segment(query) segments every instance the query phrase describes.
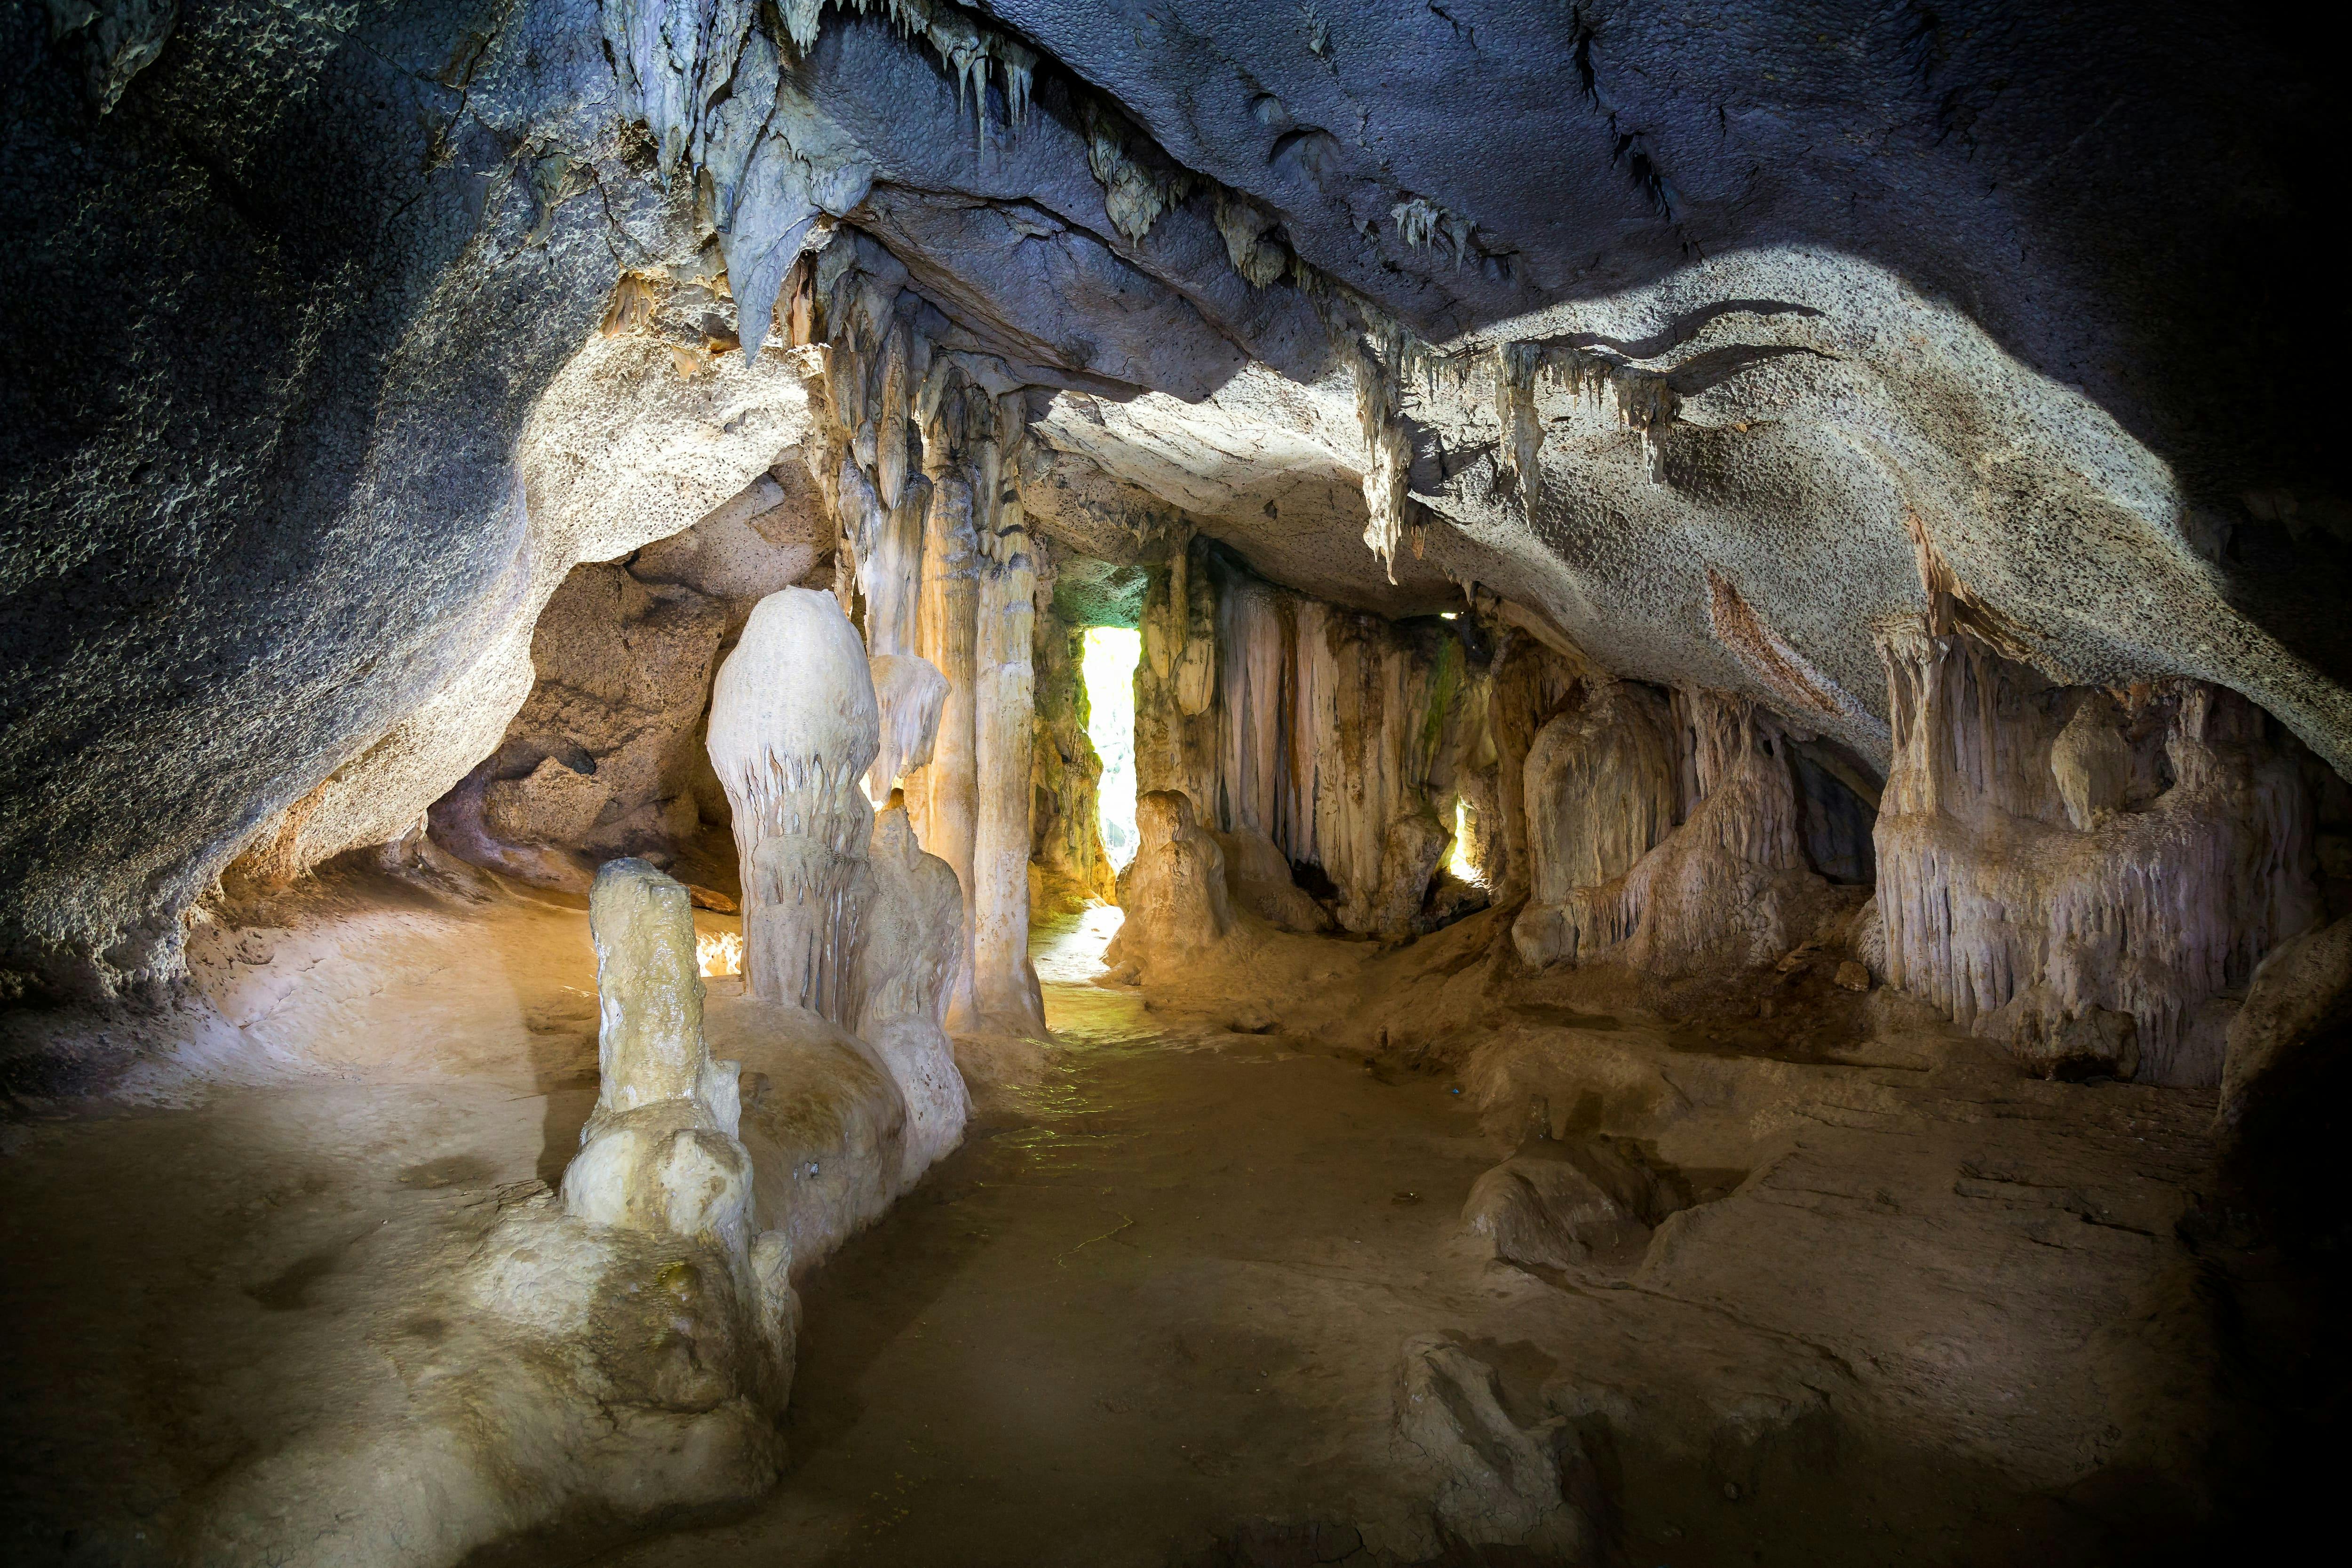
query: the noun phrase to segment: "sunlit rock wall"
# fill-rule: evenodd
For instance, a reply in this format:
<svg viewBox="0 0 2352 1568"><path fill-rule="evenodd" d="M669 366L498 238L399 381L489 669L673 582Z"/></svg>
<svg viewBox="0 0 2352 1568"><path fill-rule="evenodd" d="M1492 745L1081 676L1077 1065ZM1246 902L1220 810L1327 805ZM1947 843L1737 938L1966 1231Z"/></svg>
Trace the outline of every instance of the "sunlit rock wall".
<svg viewBox="0 0 2352 1568"><path fill-rule="evenodd" d="M1032 755L1032 840L1033 908L1039 917L1073 910L1089 901L1117 902L1115 875L1101 837L1097 787L1103 765L1087 734L1087 698L1082 676L1084 628L1066 623L1049 602L1037 616L1034 634L1035 712Z"/></svg>

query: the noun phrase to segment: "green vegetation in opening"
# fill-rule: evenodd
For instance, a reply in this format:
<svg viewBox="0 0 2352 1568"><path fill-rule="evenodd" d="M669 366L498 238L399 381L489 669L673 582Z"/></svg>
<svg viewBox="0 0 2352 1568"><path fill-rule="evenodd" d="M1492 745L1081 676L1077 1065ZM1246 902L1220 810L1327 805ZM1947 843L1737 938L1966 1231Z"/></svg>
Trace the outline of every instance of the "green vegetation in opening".
<svg viewBox="0 0 2352 1568"><path fill-rule="evenodd" d="M1081 676L1088 706L1087 733L1104 766L1097 788L1101 837L1114 868L1123 869L1137 853L1134 677L1140 654L1140 634L1133 629L1094 626L1084 632Z"/></svg>
<svg viewBox="0 0 2352 1568"><path fill-rule="evenodd" d="M1445 863L1445 868L1466 882L1477 880L1477 869L1469 859L1468 851L1471 832L1470 809L1466 800L1457 795L1454 802L1452 844Z"/></svg>

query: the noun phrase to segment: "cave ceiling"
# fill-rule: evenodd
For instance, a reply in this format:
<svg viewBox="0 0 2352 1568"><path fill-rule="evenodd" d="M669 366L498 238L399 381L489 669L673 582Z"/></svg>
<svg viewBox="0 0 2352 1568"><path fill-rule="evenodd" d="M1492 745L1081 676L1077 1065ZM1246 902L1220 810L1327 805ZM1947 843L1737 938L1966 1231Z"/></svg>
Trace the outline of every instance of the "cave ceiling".
<svg viewBox="0 0 2352 1568"><path fill-rule="evenodd" d="M586 0L286 6L194 1L9 15L5 205L16 236L0 497L12 517L0 865L13 888L0 966L105 989L172 972L179 912L244 845L340 790L399 816L365 763L421 710L475 712L499 658L556 567L672 532L763 472L806 422L797 375L684 358L660 402L699 445L604 443L551 487L530 433L583 400L583 354L625 273L701 291L710 350L740 332L757 358L796 257L853 245L877 286L914 289L933 346L1032 389L1031 510L1066 550L1130 566L1153 530L1192 527L1291 587L1395 616L1499 596L1623 674L1741 690L1882 762L1888 731L1879 629L1940 584L2053 677L2101 683L2195 675L2250 695L2341 770L2352 754L2341 572L2347 542L2323 379L2341 347L2313 226L2332 198L2312 41L2213 7L1859 3L1672 8L1612 0L1282 5ZM619 534L542 515L598 482L596 462L680 463L691 491ZM1384 432L1402 443L1393 561L1366 548L1366 479ZM1385 377L1386 423L1363 417L1367 366ZM652 394L613 374L615 406Z"/></svg>

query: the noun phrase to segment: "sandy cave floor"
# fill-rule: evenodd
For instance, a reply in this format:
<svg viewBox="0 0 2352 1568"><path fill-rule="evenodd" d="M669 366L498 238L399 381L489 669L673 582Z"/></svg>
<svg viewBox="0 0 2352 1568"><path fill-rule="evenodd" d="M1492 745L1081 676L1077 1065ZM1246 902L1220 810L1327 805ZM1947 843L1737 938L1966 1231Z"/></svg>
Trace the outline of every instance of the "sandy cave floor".
<svg viewBox="0 0 2352 1568"><path fill-rule="evenodd" d="M1039 963L1058 1041L1033 1081L987 1089L965 1146L808 1279L785 1482L745 1513L646 1539L583 1533L512 1543L499 1562L896 1564L1267 1563L1333 1557L1415 1506L1387 1461L1399 1346L1412 1333L1444 1332L1496 1368L1514 1419L1571 1423L1620 1510L1613 1528L1643 1563L2130 1561L2178 1516L2152 1506L2210 1436L2209 1363L2187 1266L2166 1237L2203 1159L2199 1097L2028 1082L1932 1040L1870 1065L1785 1065L1624 1041L1725 1126L1687 1147L1730 1146L1778 1114L1804 1126L1755 1170L1683 1167L1713 1197L1642 1257L1568 1277L1494 1262L1459 1224L1472 1182L1507 1152L1452 1071L1413 1070L1305 1036L1249 1032L1087 981L1115 912L1041 937ZM5 1555L10 1562L168 1562L177 1513L255 1454L398 1416L397 1346L440 1330L415 1313L414 1280L457 1266L509 1195L559 1175L594 1096L594 985L581 910L520 900L454 913L446 901L371 887L197 955L228 1018L115 1098L10 1125L0 1218Z"/></svg>

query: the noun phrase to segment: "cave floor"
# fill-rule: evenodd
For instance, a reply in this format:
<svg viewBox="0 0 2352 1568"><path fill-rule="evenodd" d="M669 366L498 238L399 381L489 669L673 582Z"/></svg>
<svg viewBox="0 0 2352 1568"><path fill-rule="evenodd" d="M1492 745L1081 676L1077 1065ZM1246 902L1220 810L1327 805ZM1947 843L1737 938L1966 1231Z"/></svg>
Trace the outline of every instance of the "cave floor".
<svg viewBox="0 0 2352 1568"><path fill-rule="evenodd" d="M1617 1513L1603 1527L1645 1564L2143 1561L2149 1539L2116 1521L2165 1515L2124 1451L2198 1414L2203 1362L2148 1216L2174 1203L2195 1111L2151 1121L2146 1095L2116 1100L1977 1070L1790 1065L1727 1056L1670 1067L1695 1096L1720 1098L1731 1123L1764 1122L1801 1104L1810 1130L1766 1171L1714 1173L1740 1193L1669 1246L1572 1276L1498 1263L1461 1222L1471 1185L1512 1146L1475 1113L1462 1077L1286 1032L1240 1033L1216 1020L1233 1007L1148 1012L1139 993L1086 984L1117 915L1099 911L1087 928L1043 934L1037 959L1058 1044L1033 1084L990 1092L962 1149L808 1281L786 1479L748 1516L635 1543L596 1561L630 1564L1185 1564L1436 1559L1409 1544L1430 1485L1398 1452L1394 1401L1404 1342L1433 1331L1495 1368L1505 1409L1524 1428L1578 1427ZM1531 1556L1454 1550L1443 1562L1535 1563ZM2149 1432L2098 1429L2119 1408ZM2173 1388L2139 1386L2168 1364Z"/></svg>
<svg viewBox="0 0 2352 1568"><path fill-rule="evenodd" d="M1138 995L1086 985L1089 953L1117 923L1098 910L1084 929L1043 933L1038 956L1056 1049L1035 1083L990 1096L963 1144L885 1219L846 1245L806 1286L787 1479L751 1518L644 1543L608 1559L624 1563L1160 1564L1202 1556L1247 1521L1342 1521L1360 1517L1386 1478L1366 1464L1389 1420L1388 1373L1408 1334L1478 1310L1478 1273L1454 1238L1463 1195L1494 1155L1459 1095L1433 1078L1391 1075L1262 1037L1171 1026L1147 1015Z"/></svg>
<svg viewBox="0 0 2352 1568"><path fill-rule="evenodd" d="M2228 1435L2209 1406L2212 1334L2173 1227L2201 1168L2210 1098L2034 1082L1939 1037L1893 1040L1847 1060L1788 1061L1682 1049L1655 1033L1516 1024L1484 1035L1511 1070L1622 1085L1676 1107L1658 1145L1686 1172L1726 1165L1713 1200L1664 1226L1645 1257L1569 1275L1498 1263L1460 1221L1472 1183L1517 1145L1475 1111L1476 1060L1346 1049L1318 1026L1237 1033L1220 1008L1148 1010L1140 993L1088 984L1109 914L1039 949L1056 1047L983 1091L967 1142L892 1211L807 1277L784 1482L748 1510L655 1535L530 1537L494 1552L502 1563L1150 1564L1338 1561L1356 1547L1406 1562L1430 1493L1397 1455L1392 1405L1405 1341L1442 1333L1493 1368L1515 1423L1572 1429L1616 1509L1607 1531L1643 1564L2132 1562L2202 1507L2182 1483ZM375 888L191 951L218 1018L155 1054L149 1081L11 1123L1 1167L3 1552L11 1562L168 1562L182 1510L259 1456L334 1447L405 1419L399 1365L443 1328L418 1316L421 1285L461 1265L504 1199L558 1175L594 1094L595 1005L581 912L524 900L467 909ZM1403 954L1398 994L1439 984L1478 935L1465 924ZM1315 942L1312 964L1348 968L1370 945Z"/></svg>

